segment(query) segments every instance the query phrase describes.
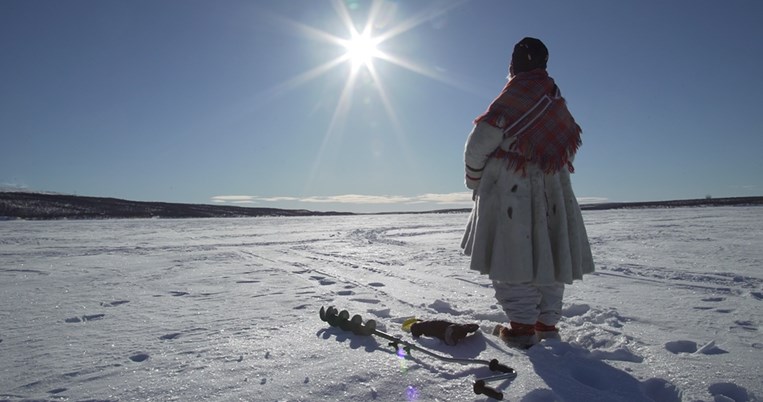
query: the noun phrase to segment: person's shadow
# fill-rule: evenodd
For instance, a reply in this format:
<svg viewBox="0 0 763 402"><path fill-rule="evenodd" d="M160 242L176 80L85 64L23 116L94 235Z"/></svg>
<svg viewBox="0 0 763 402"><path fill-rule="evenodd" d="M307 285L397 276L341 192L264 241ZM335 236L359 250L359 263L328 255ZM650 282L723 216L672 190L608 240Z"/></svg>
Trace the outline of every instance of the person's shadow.
<svg viewBox="0 0 763 402"><path fill-rule="evenodd" d="M614 401L633 402L644 401L681 402L681 392L667 380L655 378L642 382L631 375L600 360L587 349L564 342L552 340L528 349L527 354L537 375L547 384L550 390L535 390L522 397L522 402L549 402L561 400L568 402Z"/></svg>

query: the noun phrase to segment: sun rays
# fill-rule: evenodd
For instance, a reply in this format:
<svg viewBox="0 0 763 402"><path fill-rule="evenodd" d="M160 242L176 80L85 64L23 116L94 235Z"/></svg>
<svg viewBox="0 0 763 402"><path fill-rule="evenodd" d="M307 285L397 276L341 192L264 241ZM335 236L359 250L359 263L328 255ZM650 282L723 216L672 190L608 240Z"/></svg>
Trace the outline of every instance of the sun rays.
<svg viewBox="0 0 763 402"><path fill-rule="evenodd" d="M461 87L458 82L447 78L443 73L394 54L393 39L463 4L467 0L449 3L447 5L435 4L434 8L423 9L419 14L395 23L399 11L397 3L381 0L374 0L371 4L364 21L354 21L347 4L357 6L358 2L337 0L333 0L332 4L345 33L342 37L290 19L279 17L277 19L295 32L309 39L331 44L343 53L303 72L275 86L270 92L274 95L294 90L338 69L350 67L341 90L338 94L331 118L315 156L315 160L307 178L305 192L309 191L323 162L325 152L328 145L340 141L348 117L356 103L354 96L358 89L359 76L363 75L365 84L376 92L381 104L385 118L391 127L397 140L400 153L406 162L413 161L403 129L398 118L396 110L384 84L384 79L374 64L381 61L454 87Z"/></svg>

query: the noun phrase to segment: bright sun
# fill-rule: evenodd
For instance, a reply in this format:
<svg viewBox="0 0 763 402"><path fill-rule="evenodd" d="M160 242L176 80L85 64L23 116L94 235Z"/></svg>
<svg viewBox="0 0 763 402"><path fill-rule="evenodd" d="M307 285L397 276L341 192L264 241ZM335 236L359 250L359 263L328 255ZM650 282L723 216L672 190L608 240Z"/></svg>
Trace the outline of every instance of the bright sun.
<svg viewBox="0 0 763 402"><path fill-rule="evenodd" d="M344 57L352 63L353 69L357 69L363 66L370 67L373 59L380 56L381 52L376 48L380 41L378 38L373 38L369 32L359 33L353 32L351 40L342 41L342 45L346 50Z"/></svg>
<svg viewBox="0 0 763 402"><path fill-rule="evenodd" d="M316 154L316 159L308 183L313 182L313 173L319 170L325 149L334 137L342 133L344 124L354 103L353 97L358 79L362 76L371 83L380 100L382 110L386 112L389 121L398 137L402 149L407 149L405 135L379 73L375 68L374 61L380 60L432 79L460 88L459 83L452 81L439 72L382 50L378 46L469 1L465 0L449 1L444 8L440 2L436 2L435 7L398 23L391 24L397 11L396 2L373 0L363 27L359 30L354 22L347 4L356 2L348 0L333 0L331 1L344 28L349 35L343 39L332 34L289 19L279 19L312 39L317 39L338 46L344 53L317 66L307 70L273 88L272 93L281 93L287 90L291 90L330 72L343 63L349 63L351 68L339 96L321 145ZM378 27L382 32L373 32Z"/></svg>

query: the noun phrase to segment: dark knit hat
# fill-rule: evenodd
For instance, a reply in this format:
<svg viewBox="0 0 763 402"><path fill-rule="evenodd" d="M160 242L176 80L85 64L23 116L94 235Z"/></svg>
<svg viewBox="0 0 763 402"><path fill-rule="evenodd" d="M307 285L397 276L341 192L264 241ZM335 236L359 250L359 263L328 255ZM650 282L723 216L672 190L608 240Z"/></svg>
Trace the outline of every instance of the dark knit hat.
<svg viewBox="0 0 763 402"><path fill-rule="evenodd" d="M548 57L548 50L541 40L529 37L525 37L514 46L511 63L512 70L514 74L530 71L537 68L546 68Z"/></svg>

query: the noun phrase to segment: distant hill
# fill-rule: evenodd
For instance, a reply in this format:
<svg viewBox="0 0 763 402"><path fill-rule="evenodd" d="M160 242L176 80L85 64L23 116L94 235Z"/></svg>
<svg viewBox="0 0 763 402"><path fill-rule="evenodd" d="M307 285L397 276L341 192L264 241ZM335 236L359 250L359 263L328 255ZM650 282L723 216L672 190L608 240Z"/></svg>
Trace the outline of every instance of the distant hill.
<svg viewBox="0 0 763 402"><path fill-rule="evenodd" d="M716 206L763 206L763 196L759 197L740 197L718 198L693 199L681 200L660 201L638 202L623 202L584 204L580 204L581 210L601 210L624 209L663 208L692 207L705 206L709 207ZM471 208L463 209L451 209L421 212L406 212L411 214L424 213L457 213L470 212Z"/></svg>
<svg viewBox="0 0 763 402"><path fill-rule="evenodd" d="M601 203L581 205L581 210L602 210L632 208L664 208L685 207L708 206L744 206L763 205L763 197L729 197L727 198L716 198L694 199L663 201L635 202L607 203Z"/></svg>
<svg viewBox="0 0 763 402"><path fill-rule="evenodd" d="M0 219L26 219L35 220L58 219L101 219L124 218L189 218L234 217L287 216L310 216L353 215L352 213L266 208L261 208L195 204L132 201L109 198L26 192L0 192ZM580 208L584 210L599 210L633 208L662 208L700 206L726 206L763 205L763 197L737 197L645 202L584 204ZM455 213L470 212L466 209L451 209L408 213Z"/></svg>
<svg viewBox="0 0 763 402"><path fill-rule="evenodd" d="M99 219L122 218L186 218L231 217L286 216L344 215L349 213L323 212L269 208L256 208L231 206L132 201L110 198L23 192L0 192L0 218L35 219Z"/></svg>

